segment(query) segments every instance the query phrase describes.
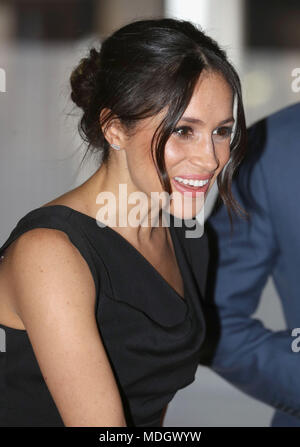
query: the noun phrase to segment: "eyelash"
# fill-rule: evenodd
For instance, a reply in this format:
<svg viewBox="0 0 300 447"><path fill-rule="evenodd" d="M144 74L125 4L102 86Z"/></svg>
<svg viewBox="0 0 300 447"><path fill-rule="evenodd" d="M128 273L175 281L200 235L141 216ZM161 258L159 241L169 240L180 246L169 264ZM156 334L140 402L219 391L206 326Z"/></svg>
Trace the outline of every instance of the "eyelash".
<svg viewBox="0 0 300 447"><path fill-rule="evenodd" d="M226 138L230 137L233 131L233 127L231 126L223 126L216 129L217 130L224 129L226 130L226 134L222 136L220 135L219 135L220 137L225 139Z"/></svg>
<svg viewBox="0 0 300 447"><path fill-rule="evenodd" d="M173 132L174 133L177 133L177 134L180 138L187 139L191 137L191 135L187 134L186 135L180 134L178 134L177 132L184 129L184 130L191 131L192 133L193 129L191 127L187 126L182 126L175 128ZM226 131L226 135L222 136L219 135L222 139L229 138L227 137L231 136L233 129L233 127L229 126L223 126L218 128L215 130L225 129ZM217 135L218 134L215 134L213 135Z"/></svg>
<svg viewBox="0 0 300 447"><path fill-rule="evenodd" d="M192 128L187 126L182 126L175 128L173 132L177 134L180 138L186 139L190 137L190 135L184 135L176 133L180 130L184 130L183 129L190 131L192 131Z"/></svg>

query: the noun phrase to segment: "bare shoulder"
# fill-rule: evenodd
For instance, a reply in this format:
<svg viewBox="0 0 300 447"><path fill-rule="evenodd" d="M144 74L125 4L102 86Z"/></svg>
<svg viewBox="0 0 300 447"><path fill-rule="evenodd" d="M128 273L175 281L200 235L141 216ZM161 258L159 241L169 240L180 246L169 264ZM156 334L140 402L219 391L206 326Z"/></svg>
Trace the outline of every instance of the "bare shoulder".
<svg viewBox="0 0 300 447"><path fill-rule="evenodd" d="M29 292L36 284L42 294L44 288L49 289L49 283L54 294L56 290L73 289L85 291L84 297L90 296L90 299L85 301L87 306L93 306L96 298L95 284L89 268L84 258L65 232L60 230L49 228L34 228L25 232L21 235L11 244L8 258L10 261L10 281L14 289L17 302L21 300L24 295L17 292L28 288ZM82 295L74 294L75 299L79 299Z"/></svg>
<svg viewBox="0 0 300 447"><path fill-rule="evenodd" d="M95 298L94 282L88 266L77 249L69 240L67 235L59 230L44 228L35 228L24 233L16 240L10 255L11 269L10 273L13 286L17 310L24 325L46 383L61 415L65 425L74 426L123 426L125 422L121 400L112 370L98 329L94 310Z"/></svg>
<svg viewBox="0 0 300 447"><path fill-rule="evenodd" d="M20 306L26 296L26 303L31 303L24 293L17 292L27 290L29 294L35 286L44 294L43 285L50 284L54 287L59 287L63 281L65 286L72 286L75 280L78 288L86 290L86 306L93 306L96 298L95 284L89 267L79 251L71 242L67 234L60 230L45 228L33 228L20 235L5 249L4 258L1 263L0 276L0 310L2 321L6 325L24 329L24 325L20 316Z"/></svg>
<svg viewBox="0 0 300 447"><path fill-rule="evenodd" d="M50 228L33 228L20 235L8 248L10 250L8 258L10 259L11 273L15 279L22 276L24 280L27 272L30 275L35 270L40 273L45 273L51 280L51 275L55 275L57 280L67 274L72 275L76 274L79 282L84 281L85 288L90 282L90 288L94 289L94 283L87 264L85 260L75 245L70 240L67 234L61 230Z"/></svg>

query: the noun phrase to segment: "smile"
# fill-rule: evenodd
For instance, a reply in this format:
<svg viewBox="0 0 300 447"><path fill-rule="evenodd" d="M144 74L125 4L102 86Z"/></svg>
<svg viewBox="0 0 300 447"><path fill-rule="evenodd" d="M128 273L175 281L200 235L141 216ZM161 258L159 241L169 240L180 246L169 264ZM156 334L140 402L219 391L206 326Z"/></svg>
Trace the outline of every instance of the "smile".
<svg viewBox="0 0 300 447"><path fill-rule="evenodd" d="M180 177L174 177L175 180L180 183L194 187L202 187L207 184L209 180L200 180L184 179Z"/></svg>
<svg viewBox="0 0 300 447"><path fill-rule="evenodd" d="M182 179L179 177L173 177L172 181L176 189L183 194L186 192L190 192L192 195L192 197L197 197L197 193L201 192L205 193L208 189L209 185L209 179L203 180L194 180Z"/></svg>

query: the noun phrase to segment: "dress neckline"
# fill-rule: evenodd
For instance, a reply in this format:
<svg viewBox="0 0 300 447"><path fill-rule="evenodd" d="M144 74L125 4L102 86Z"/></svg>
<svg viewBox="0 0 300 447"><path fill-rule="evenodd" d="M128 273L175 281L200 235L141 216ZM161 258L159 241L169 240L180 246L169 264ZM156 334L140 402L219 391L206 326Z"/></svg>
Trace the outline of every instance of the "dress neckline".
<svg viewBox="0 0 300 447"><path fill-rule="evenodd" d="M173 236L172 229L172 225L169 226L170 234L173 244L176 259L179 270L180 271L183 283L183 297L177 292L173 286L171 286L153 265L147 259L144 255L131 244L128 240L115 230L111 227L105 224L101 221L87 214L81 212L77 210L66 205L59 204L57 205L53 205L43 206L36 209L51 208L55 208L55 207L67 209L76 214L83 216L94 223L98 221L104 226L98 226L103 229L107 229L112 234L116 235L122 243L128 247L142 259L145 264L149 266L154 273L175 295L180 301L187 305L186 293L186 289L183 271L180 264L179 253L177 252L176 243Z"/></svg>

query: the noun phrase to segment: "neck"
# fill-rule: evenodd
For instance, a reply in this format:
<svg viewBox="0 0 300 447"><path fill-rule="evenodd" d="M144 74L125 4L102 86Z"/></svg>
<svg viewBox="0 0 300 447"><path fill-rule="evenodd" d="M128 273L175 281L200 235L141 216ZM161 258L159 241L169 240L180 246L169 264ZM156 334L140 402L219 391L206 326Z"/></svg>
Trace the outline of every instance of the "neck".
<svg viewBox="0 0 300 447"><path fill-rule="evenodd" d="M150 198L143 203L137 200L137 204L128 203L129 194L139 192L130 179L128 170L124 170L118 169L117 163L113 161L103 165L85 182L80 187L82 193L90 215L94 216L99 220L117 231L136 245L150 244L157 235L163 233L165 238L166 232L164 214L160 208L151 207L151 202Z"/></svg>

